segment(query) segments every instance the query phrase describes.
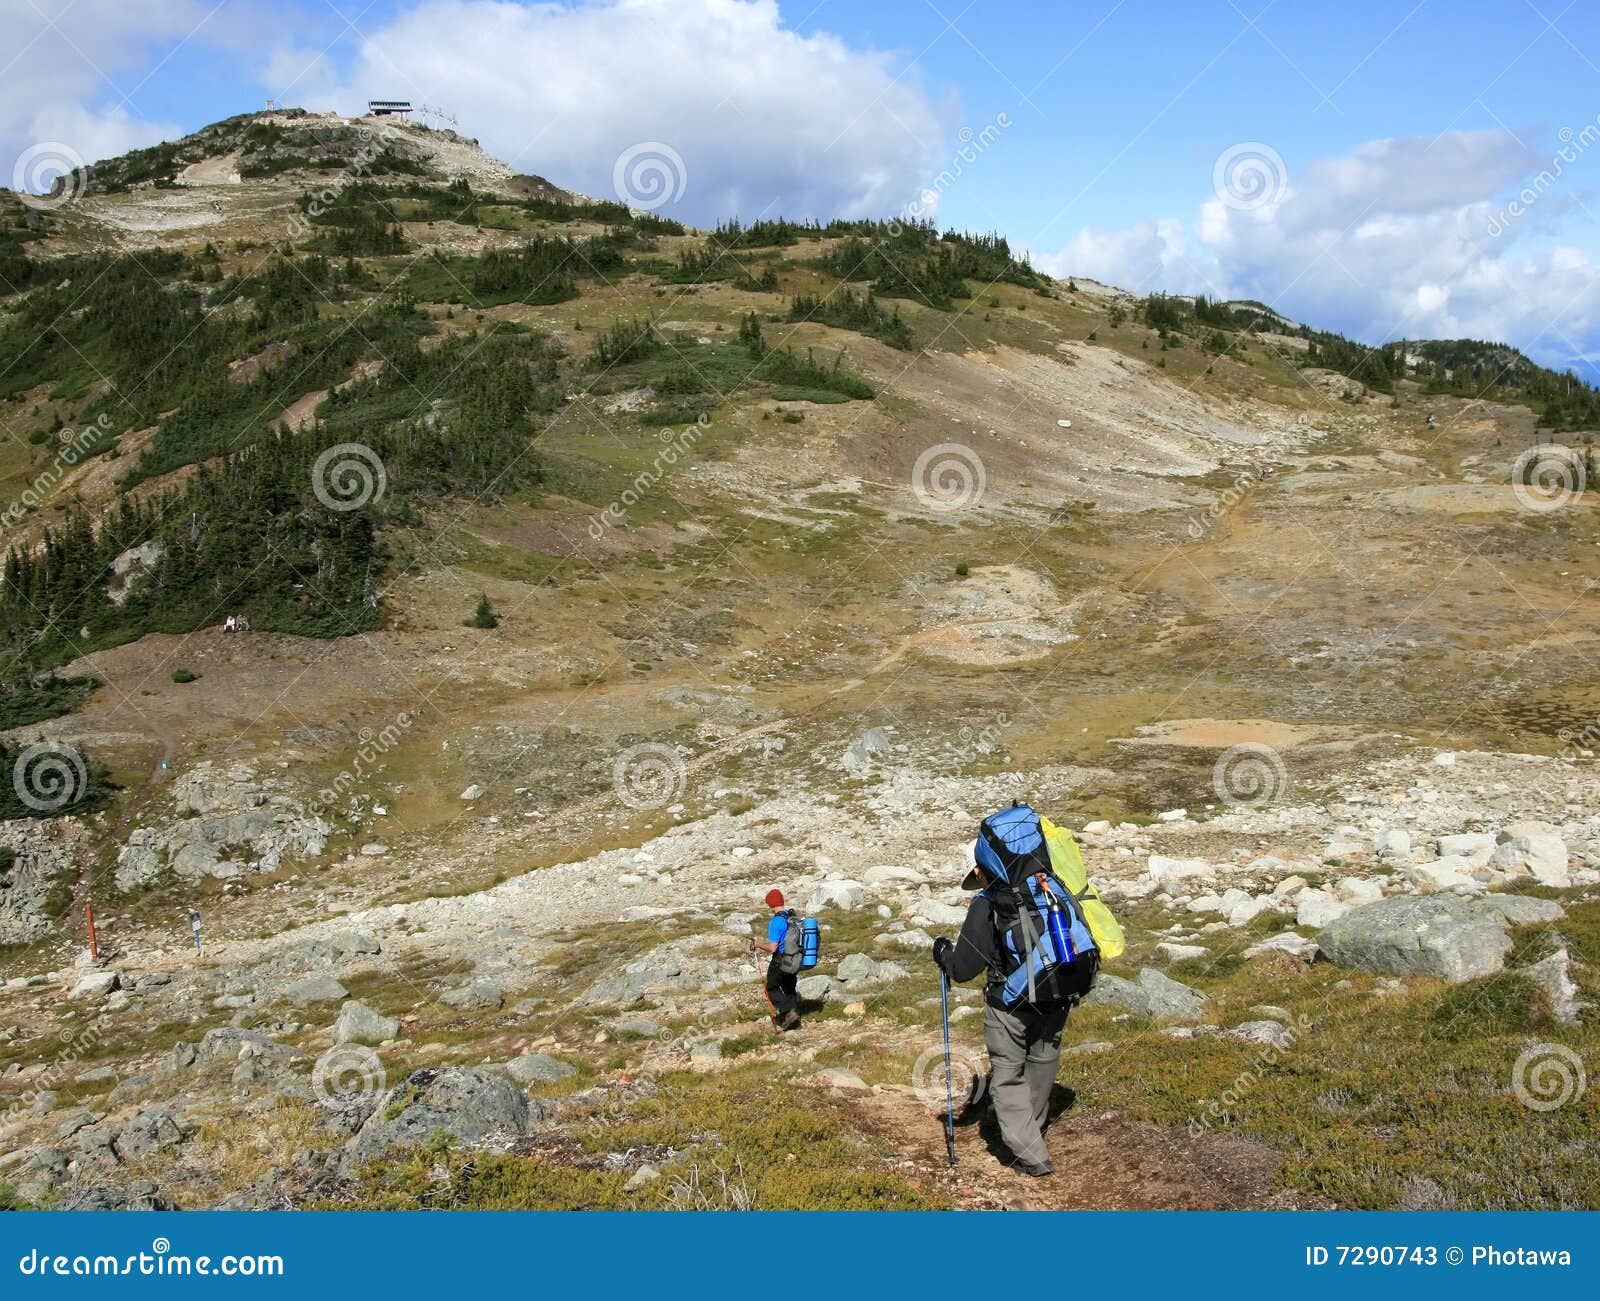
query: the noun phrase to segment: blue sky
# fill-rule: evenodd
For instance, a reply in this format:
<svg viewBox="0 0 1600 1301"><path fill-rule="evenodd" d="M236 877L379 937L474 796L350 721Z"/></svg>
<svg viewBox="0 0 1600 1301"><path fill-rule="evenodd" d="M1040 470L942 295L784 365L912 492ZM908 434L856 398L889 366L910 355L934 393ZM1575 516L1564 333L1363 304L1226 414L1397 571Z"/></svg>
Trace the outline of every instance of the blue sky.
<svg viewBox="0 0 1600 1301"><path fill-rule="evenodd" d="M1553 365L1600 356L1600 5L1554 2L1290 3L1128 0L1053 5L1007 1L626 0L524 6L498 0L223 0L141 0L0 0L0 98L0 178L43 140L91 159L260 106L266 97L350 112L371 94L439 103L516 168L607 197L619 189L618 159L650 145L669 179L661 210L704 224L727 215L893 214L920 200L945 225L1002 231L1054 273L1096 276L1130 287L1265 298L1292 315L1366 338L1455 334L1505 338ZM986 143L955 161L970 132Z"/></svg>

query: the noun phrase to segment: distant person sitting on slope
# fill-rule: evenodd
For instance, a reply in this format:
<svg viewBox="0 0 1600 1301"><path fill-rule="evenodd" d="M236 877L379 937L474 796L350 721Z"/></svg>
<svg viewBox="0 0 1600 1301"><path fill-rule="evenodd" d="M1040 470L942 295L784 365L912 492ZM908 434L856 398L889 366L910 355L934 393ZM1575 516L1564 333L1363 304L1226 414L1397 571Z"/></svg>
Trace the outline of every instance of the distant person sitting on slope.
<svg viewBox="0 0 1600 1301"><path fill-rule="evenodd" d="M765 897L765 903L772 912L765 941L750 939L751 948L766 951L771 954L765 979L765 995L770 1006L773 1023L778 1029L787 1031L800 1028L797 987L798 973L783 972L780 959L788 927L800 924L786 908L782 891L774 888Z"/></svg>

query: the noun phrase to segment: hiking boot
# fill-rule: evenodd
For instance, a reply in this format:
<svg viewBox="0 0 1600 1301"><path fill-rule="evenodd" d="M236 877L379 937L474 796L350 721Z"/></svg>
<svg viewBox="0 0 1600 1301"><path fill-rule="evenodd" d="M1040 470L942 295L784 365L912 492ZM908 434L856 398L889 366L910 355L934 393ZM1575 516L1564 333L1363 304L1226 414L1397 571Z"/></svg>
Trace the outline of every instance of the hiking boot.
<svg viewBox="0 0 1600 1301"><path fill-rule="evenodd" d="M802 1023L801 1019L796 1011L792 1010L785 1015L782 1021L778 1023L781 1030L792 1030L801 1028Z"/></svg>
<svg viewBox="0 0 1600 1301"><path fill-rule="evenodd" d="M1015 1164L1014 1168L1019 1172L1028 1176L1036 1178L1046 1177L1053 1174L1053 1168L1049 1161L1037 1162L1024 1161L1019 1159Z"/></svg>

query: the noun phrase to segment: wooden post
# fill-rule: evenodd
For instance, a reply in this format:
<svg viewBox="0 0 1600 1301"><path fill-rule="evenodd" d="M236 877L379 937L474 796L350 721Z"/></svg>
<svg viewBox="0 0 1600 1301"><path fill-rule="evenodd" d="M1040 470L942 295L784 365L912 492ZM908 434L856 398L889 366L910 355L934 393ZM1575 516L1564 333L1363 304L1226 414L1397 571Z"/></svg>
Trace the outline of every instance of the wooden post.
<svg viewBox="0 0 1600 1301"><path fill-rule="evenodd" d="M98 963L97 940L92 909L92 903L86 901L85 910L91 957L93 962Z"/></svg>

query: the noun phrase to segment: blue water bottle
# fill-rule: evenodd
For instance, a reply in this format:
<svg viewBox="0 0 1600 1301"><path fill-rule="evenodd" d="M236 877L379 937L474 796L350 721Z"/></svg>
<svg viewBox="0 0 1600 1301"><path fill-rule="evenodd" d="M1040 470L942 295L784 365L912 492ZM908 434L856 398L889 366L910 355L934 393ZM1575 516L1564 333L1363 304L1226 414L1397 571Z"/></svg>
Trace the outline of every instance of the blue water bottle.
<svg viewBox="0 0 1600 1301"><path fill-rule="evenodd" d="M1041 877L1041 885L1046 900L1048 929L1058 961L1064 965L1075 961L1076 952L1071 940L1070 924L1060 901L1047 880Z"/></svg>

